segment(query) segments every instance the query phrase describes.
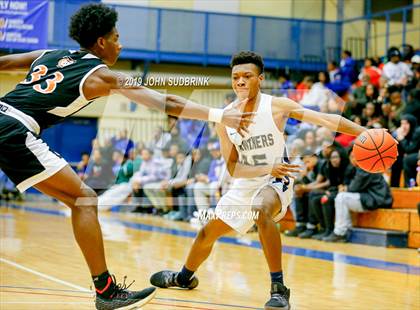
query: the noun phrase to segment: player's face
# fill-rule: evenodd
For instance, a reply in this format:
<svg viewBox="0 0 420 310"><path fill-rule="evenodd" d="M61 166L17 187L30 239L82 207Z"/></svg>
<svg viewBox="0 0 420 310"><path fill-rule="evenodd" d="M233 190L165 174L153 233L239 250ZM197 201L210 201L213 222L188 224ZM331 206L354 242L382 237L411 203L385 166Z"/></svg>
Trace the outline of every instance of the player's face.
<svg viewBox="0 0 420 310"><path fill-rule="evenodd" d="M237 65L232 68L231 80L232 82L232 87L239 100L243 100L247 98L251 99L256 97L260 89L260 83L264 78L262 74L260 74L259 69L255 64L250 63L248 64L243 64Z"/></svg>
<svg viewBox="0 0 420 310"><path fill-rule="evenodd" d="M122 46L119 41L119 34L115 27L110 33L105 36L103 43L103 55L102 60L108 65L112 66L117 60L121 51L122 47Z"/></svg>

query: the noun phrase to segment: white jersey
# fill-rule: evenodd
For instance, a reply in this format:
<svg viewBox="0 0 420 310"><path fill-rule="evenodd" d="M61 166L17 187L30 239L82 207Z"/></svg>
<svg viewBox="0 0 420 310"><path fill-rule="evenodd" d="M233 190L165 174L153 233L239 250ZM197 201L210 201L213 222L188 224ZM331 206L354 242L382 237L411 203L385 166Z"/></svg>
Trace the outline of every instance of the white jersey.
<svg viewBox="0 0 420 310"><path fill-rule="evenodd" d="M263 165L272 165L281 162L288 161L287 155L287 151L284 138L284 133L280 131L273 118L272 107L272 96L261 93L259 105L254 118L254 123L248 127L249 133L242 139L237 132L231 128L227 128L227 133L231 141L234 145L239 155L239 162L243 164L254 166ZM249 179L236 178L234 184L238 184L253 182L265 182L272 177L269 175L261 177Z"/></svg>
<svg viewBox="0 0 420 310"><path fill-rule="evenodd" d="M254 220L248 216L252 212L252 208L264 202L257 198L259 193L267 186L273 188L278 195L281 202L281 210L272 218L275 222L279 221L286 213L288 205L291 203L293 196L293 180L286 177L280 180L275 178L269 174L264 176L252 178L235 178L227 193L221 197L216 207L216 215L228 225L240 233L244 233L250 229L254 224ZM254 123L248 127L249 131L247 137L243 138L232 128L226 128L229 138L234 145L239 155L239 162L245 164L253 166L264 165L271 165L281 162L288 162L287 153L283 132L277 126L272 114L272 95L261 94L258 108L254 117ZM283 122L279 118L278 123Z"/></svg>

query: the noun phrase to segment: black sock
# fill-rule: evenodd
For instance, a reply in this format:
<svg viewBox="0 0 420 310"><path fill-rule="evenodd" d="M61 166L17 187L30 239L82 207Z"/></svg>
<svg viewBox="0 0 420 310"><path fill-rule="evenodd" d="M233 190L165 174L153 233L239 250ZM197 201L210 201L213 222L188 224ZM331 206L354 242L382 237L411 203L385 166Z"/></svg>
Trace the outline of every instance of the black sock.
<svg viewBox="0 0 420 310"><path fill-rule="evenodd" d="M105 272L97 276L92 276L96 291L97 294L100 295L105 298L109 298L114 291L115 285L113 282L112 278L108 271L105 271Z"/></svg>
<svg viewBox="0 0 420 310"><path fill-rule="evenodd" d="M179 284L189 284L195 272L188 269L184 266L183 266L182 270L178 273L177 280Z"/></svg>
<svg viewBox="0 0 420 310"><path fill-rule="evenodd" d="M271 280L272 284L274 282L283 284L284 286L283 279L283 272L281 271L279 272L270 272Z"/></svg>

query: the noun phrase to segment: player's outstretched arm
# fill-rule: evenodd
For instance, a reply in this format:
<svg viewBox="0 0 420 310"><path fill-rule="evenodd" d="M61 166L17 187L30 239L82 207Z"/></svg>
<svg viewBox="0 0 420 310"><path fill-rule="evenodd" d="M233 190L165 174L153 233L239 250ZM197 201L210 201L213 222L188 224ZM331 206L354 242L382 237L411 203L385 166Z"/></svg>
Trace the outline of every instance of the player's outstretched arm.
<svg viewBox="0 0 420 310"><path fill-rule="evenodd" d="M9 70L25 69L29 69L29 68L33 62L45 52L45 50L37 50L35 51L18 54L14 54L2 56L0 58L0 71Z"/></svg>
<svg viewBox="0 0 420 310"><path fill-rule="evenodd" d="M229 139L226 130L224 126L220 124L216 124L216 131L219 137L221 146L221 152L224 159L226 163L227 169L230 175L234 178L253 178L271 174L273 176L278 178L282 178L286 176L293 178L295 178L294 173L299 173L300 171L298 165L292 165L285 163L281 163L273 165L263 165L253 166L239 163L239 156L237 150Z"/></svg>
<svg viewBox="0 0 420 310"><path fill-rule="evenodd" d="M339 115L335 114L331 114L319 112L308 109L306 109L299 104L292 100L287 98L273 98L274 108L279 110L288 112L288 116L297 120L310 123L330 129L332 131L338 132L354 136L357 136L366 130L365 128Z"/></svg>
<svg viewBox="0 0 420 310"><path fill-rule="evenodd" d="M143 86L139 85L131 85L125 81L132 79L125 75L111 71L107 68L101 68L92 74L84 83L83 90L84 94L87 99L92 99L103 96L108 96L112 92L120 94L126 97L132 101L150 108L156 109L167 114L178 117L192 119L216 122L236 129L239 128L240 134L247 130L247 126L253 121L250 119L255 113L249 112L243 113L234 107L230 109L213 109L193 102L179 96L168 94L163 94Z"/></svg>

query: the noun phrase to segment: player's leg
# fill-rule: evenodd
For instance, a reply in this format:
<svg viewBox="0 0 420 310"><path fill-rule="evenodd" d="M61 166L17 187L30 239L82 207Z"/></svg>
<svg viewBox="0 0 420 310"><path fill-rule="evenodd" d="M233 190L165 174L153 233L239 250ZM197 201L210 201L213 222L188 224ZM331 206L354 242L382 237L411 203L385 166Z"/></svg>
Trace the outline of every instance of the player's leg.
<svg viewBox="0 0 420 310"><path fill-rule="evenodd" d="M198 280L194 275L194 274L202 263L207 259L211 252L214 243L222 236L232 231L232 228L219 219L213 219L206 224L199 232L190 250L185 264L180 272L169 271L167 270L158 272L152 275L150 280L153 285L163 288L174 287L172 286L178 287L192 289L198 285Z"/></svg>
<svg viewBox="0 0 420 310"><path fill-rule="evenodd" d="M97 293L96 304L97 309L114 309L136 303L140 305L147 303L153 298L155 292L155 288L150 288L137 292L133 292L121 289L115 282L115 280L108 272L105 259L103 242L101 230L97 215L97 197L94 191L85 185L71 168L67 165L54 175L34 186L40 191L61 201L71 208L72 212L72 224L75 237L81 249L89 267Z"/></svg>
<svg viewBox="0 0 420 310"><path fill-rule="evenodd" d="M102 235L97 216L97 197L95 192L84 184L70 167L66 166L56 174L34 186L35 188L47 195L55 198L66 204L72 211L72 218L73 232L86 260L92 275L99 275L107 270L105 259Z"/></svg>
<svg viewBox="0 0 420 310"><path fill-rule="evenodd" d="M265 309L289 309L289 301L290 292L284 285L282 267L282 250L280 234L273 219L281 210L282 206L278 193L271 187L265 187L258 195L254 201L257 202L252 208L253 211L258 213L258 217L255 221L258 228L259 237L264 254L269 268L272 285L271 286L271 299L265 304Z"/></svg>

